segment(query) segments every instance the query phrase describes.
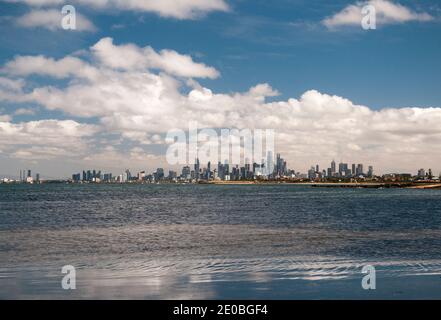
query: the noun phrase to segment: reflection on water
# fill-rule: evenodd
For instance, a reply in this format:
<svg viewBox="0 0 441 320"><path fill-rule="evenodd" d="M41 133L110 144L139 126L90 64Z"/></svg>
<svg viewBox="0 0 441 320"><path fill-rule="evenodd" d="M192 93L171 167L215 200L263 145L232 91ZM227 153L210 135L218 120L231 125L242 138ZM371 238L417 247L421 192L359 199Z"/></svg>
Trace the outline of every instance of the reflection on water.
<svg viewBox="0 0 441 320"><path fill-rule="evenodd" d="M0 298L125 298L145 299L288 298L432 298L441 297L441 205L438 200L441 192L434 190L361 190L319 189L288 186L14 186L0 186ZM369 264L376 266L379 286L377 292L370 296L361 289L362 267ZM74 265L77 271L77 291L61 290L61 266Z"/></svg>

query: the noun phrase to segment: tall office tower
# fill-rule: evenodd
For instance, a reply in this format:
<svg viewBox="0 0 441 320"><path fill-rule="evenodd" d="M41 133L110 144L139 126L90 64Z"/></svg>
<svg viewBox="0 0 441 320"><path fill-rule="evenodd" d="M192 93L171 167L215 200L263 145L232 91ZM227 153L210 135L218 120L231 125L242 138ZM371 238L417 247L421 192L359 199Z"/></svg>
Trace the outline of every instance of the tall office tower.
<svg viewBox="0 0 441 320"><path fill-rule="evenodd" d="M229 166L228 161L229 160L225 160L224 165L224 173L226 176L230 174Z"/></svg>
<svg viewBox="0 0 441 320"><path fill-rule="evenodd" d="M274 172L274 160L272 151L268 151L267 154L266 171L267 175L269 176L273 174Z"/></svg>
<svg viewBox="0 0 441 320"><path fill-rule="evenodd" d="M275 172L277 176L281 175L281 169L282 165L281 161L282 162L281 156L279 153L276 155Z"/></svg>
<svg viewBox="0 0 441 320"><path fill-rule="evenodd" d="M332 177L333 173L332 174L332 170L333 169L329 168L327 170L327 176L328 178Z"/></svg>
<svg viewBox="0 0 441 320"><path fill-rule="evenodd" d="M433 178L433 176L432 169L429 169L428 173L428 177L431 181Z"/></svg>
<svg viewBox="0 0 441 320"><path fill-rule="evenodd" d="M31 170L28 170L27 173L27 178L28 178L32 177Z"/></svg>
<svg viewBox="0 0 441 320"><path fill-rule="evenodd" d="M245 179L246 177L246 171L245 167L241 167L240 170L240 179Z"/></svg>
<svg viewBox="0 0 441 320"><path fill-rule="evenodd" d="M36 175L36 182L39 183L40 181L40 175L38 172Z"/></svg>
<svg viewBox="0 0 441 320"><path fill-rule="evenodd" d="M339 176L342 177L346 176L348 168L348 164L344 163L339 163Z"/></svg>
<svg viewBox="0 0 441 320"><path fill-rule="evenodd" d="M314 167L312 166L310 170L308 172L308 179L311 180L315 180L316 176L316 172Z"/></svg>
<svg viewBox="0 0 441 320"><path fill-rule="evenodd" d="M195 162L194 168L195 174L195 178L198 179L200 178L200 163L198 157Z"/></svg>
<svg viewBox="0 0 441 320"><path fill-rule="evenodd" d="M103 177L103 180L106 182L111 182L112 180L112 173L105 173ZM120 180L122 183L123 178L121 178Z"/></svg>
<svg viewBox="0 0 441 320"><path fill-rule="evenodd" d="M336 162L333 160L331 163L331 176L335 176L336 170Z"/></svg>
<svg viewBox="0 0 441 320"><path fill-rule="evenodd" d="M176 179L177 177L177 172L172 170L169 170L169 174L168 178L171 180Z"/></svg>
<svg viewBox="0 0 441 320"><path fill-rule="evenodd" d="M363 175L364 173L363 164L358 164L357 167L356 171L357 175Z"/></svg>
<svg viewBox="0 0 441 320"><path fill-rule="evenodd" d="M191 177L191 170L189 166L184 166L182 170L182 178L186 179L190 179Z"/></svg>
<svg viewBox="0 0 441 320"><path fill-rule="evenodd" d="M207 168L205 174L204 173L204 178L207 180L209 180L211 176L211 162L210 160L207 164Z"/></svg>
<svg viewBox="0 0 441 320"><path fill-rule="evenodd" d="M423 169L420 169L418 170L418 174L417 174L419 178L424 178L426 174L425 171L425 169L421 168Z"/></svg>
<svg viewBox="0 0 441 320"><path fill-rule="evenodd" d="M218 163L217 171L217 175L222 181L224 178L224 167L220 161Z"/></svg>
<svg viewBox="0 0 441 320"><path fill-rule="evenodd" d="M374 171L373 166L369 166L368 169L368 177L372 178L374 175Z"/></svg>
<svg viewBox="0 0 441 320"><path fill-rule="evenodd" d="M356 164L352 164L352 175L354 175L355 177L356 173Z"/></svg>
<svg viewBox="0 0 441 320"><path fill-rule="evenodd" d="M158 179L156 180L160 180L163 179L165 175L164 174L164 169L162 168L157 168L156 175L157 173L157 177Z"/></svg>
<svg viewBox="0 0 441 320"><path fill-rule="evenodd" d="M316 166L316 172L320 172L320 169L318 163Z"/></svg>
<svg viewBox="0 0 441 320"><path fill-rule="evenodd" d="M132 177L131 173L129 169L126 169L125 173L126 173L127 182L128 180L129 182L132 178Z"/></svg>
<svg viewBox="0 0 441 320"><path fill-rule="evenodd" d="M82 181L86 181L87 180L87 176L85 171L83 169L82 176Z"/></svg>
<svg viewBox="0 0 441 320"><path fill-rule="evenodd" d="M23 180L22 175L22 170L20 170L20 182Z"/></svg>

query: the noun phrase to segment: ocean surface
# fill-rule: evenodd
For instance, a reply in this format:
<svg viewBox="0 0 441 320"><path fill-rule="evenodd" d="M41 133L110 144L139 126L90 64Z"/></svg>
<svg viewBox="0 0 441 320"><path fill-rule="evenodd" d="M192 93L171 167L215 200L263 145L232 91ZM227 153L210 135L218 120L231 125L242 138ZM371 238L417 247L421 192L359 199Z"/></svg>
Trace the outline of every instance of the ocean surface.
<svg viewBox="0 0 441 320"><path fill-rule="evenodd" d="M13 185L0 184L0 299L379 299L441 299L441 190L316 188L289 185ZM67 264L76 268L76 290L64 290L60 284L65 275L60 271ZM376 268L376 290L364 290L361 284L364 276L361 269L368 264Z"/></svg>

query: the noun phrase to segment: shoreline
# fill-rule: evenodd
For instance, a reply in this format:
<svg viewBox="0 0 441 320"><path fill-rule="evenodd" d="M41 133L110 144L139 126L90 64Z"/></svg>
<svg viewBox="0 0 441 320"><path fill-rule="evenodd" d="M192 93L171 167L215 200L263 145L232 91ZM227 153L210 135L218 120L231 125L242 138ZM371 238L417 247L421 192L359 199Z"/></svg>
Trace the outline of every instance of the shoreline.
<svg viewBox="0 0 441 320"><path fill-rule="evenodd" d="M339 182L297 182L279 181L281 182L273 181L267 181L269 182L261 181L211 181L213 182L200 183L200 184L223 185L289 185L308 186L312 187L333 188L371 188L375 189L390 188L417 189L441 189L441 183L399 183L395 182L391 183L385 182Z"/></svg>
<svg viewBox="0 0 441 320"><path fill-rule="evenodd" d="M103 182L97 183L93 182L81 183L74 183L66 181L47 181L45 182L31 184L19 183L0 183L0 185L49 185L53 184L84 185L215 185L222 186L220 185L265 186L285 185L298 186L306 186L314 188L344 188L379 189L397 188L406 189L417 189L422 190L441 189L441 183L427 182L307 182L285 181L210 181L188 182L169 182L151 183L141 182L113 183Z"/></svg>

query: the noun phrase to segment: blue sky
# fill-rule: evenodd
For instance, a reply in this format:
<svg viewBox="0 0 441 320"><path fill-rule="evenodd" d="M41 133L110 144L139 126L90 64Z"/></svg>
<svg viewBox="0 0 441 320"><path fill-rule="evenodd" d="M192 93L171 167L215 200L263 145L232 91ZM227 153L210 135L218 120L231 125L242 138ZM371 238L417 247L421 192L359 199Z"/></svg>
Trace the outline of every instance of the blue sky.
<svg viewBox="0 0 441 320"><path fill-rule="evenodd" d="M80 6L77 11L88 15L98 28L98 32L68 33L64 31L52 32L40 28L32 29L20 29L4 19L1 26L0 60L5 62L15 55L48 54L54 57L60 57L93 44L102 37L112 36L117 43L135 43L141 46L148 44L157 49L169 48L198 57L198 60L215 67L222 73L222 77L209 83L212 88L221 91L232 91L245 90L256 83L268 82L287 97L296 96L309 89L314 88L320 91L344 96L358 103L376 108L406 106L437 106L441 100L441 91L439 87L441 72L441 24L436 21L429 23L416 22L380 27L374 31L367 31L356 28L335 32L327 30L319 21L337 12L354 1L291 1L287 0L269 1L245 1L229 1L231 12L211 12L201 19L183 20L162 18L153 13L100 11ZM440 9L438 1L405 1L399 3L437 14ZM26 5L0 3L0 13L12 16L24 13L28 10Z"/></svg>
<svg viewBox="0 0 441 320"><path fill-rule="evenodd" d="M360 26L344 25L332 30L323 24L323 20L336 14L357 1L325 1L285 0L271 1L225 0L229 10L210 10L189 18L178 18L144 10L131 10L108 6L104 8L75 4L77 12L92 22L97 29L93 31L83 31L49 30L43 26L25 27L17 25L16 19L30 11L50 8L60 10L63 1L43 7L35 7L22 3L0 1L0 65L5 65L17 56L33 56L42 55L56 59L72 55L82 57L78 52L87 50L103 38L111 37L115 46L131 43L140 47L150 46L155 50L169 49L191 57L194 61L216 69L222 75L214 79L203 77L197 79L198 83L216 93L229 94L244 92L261 83L267 83L281 94L277 97L267 96L266 101L286 101L291 98L297 99L308 90L315 90L323 94L335 95L349 100L356 105L368 106L373 111L388 108L416 107L420 108L441 107L441 36L441 6L438 1L391 1L415 13L428 13L431 17L430 21L407 20L399 22L379 23L376 30L363 30ZM38 113L17 115L11 119L10 123L55 118L59 120L72 119L79 122L95 124L100 122L97 117L85 117L30 101L24 102L0 101L4 114L10 114L18 108L37 107ZM26 77L26 88L30 90L36 87L49 84L62 87L69 83L70 79L48 78L35 73ZM382 168L389 169L393 166L385 160ZM41 161L32 160L34 164L44 167ZM402 169L408 169L407 164L403 164ZM184 86L181 90L190 90ZM71 167L80 167L78 163ZM27 160L21 159L25 165ZM311 160L317 155L311 155Z"/></svg>

